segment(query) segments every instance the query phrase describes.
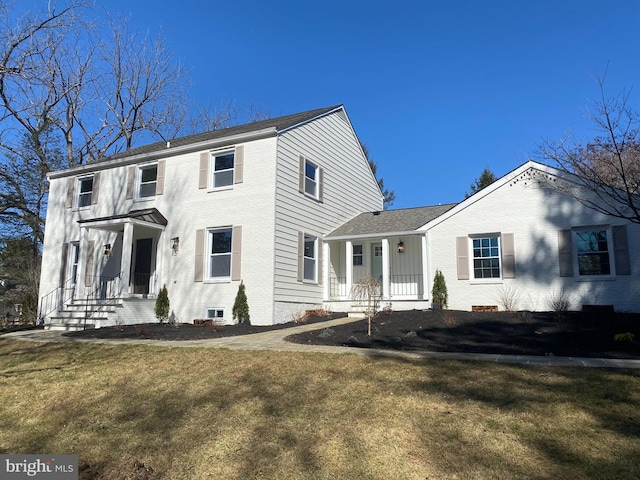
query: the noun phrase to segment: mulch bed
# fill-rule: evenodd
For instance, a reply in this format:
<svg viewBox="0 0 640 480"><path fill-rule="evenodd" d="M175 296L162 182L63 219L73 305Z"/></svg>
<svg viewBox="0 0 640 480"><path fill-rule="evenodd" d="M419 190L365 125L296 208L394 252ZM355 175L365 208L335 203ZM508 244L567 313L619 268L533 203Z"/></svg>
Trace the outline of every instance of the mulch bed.
<svg viewBox="0 0 640 480"><path fill-rule="evenodd" d="M482 353L517 355L548 355L582 357L623 358L640 358L640 314L564 312L558 314L551 312L471 312L441 310L396 312L390 314L380 313L372 320L372 336L368 336L368 322L364 320L323 330L304 333L287 337L290 342L324 345L341 345L365 348L389 349L413 352L420 351ZM636 338L632 341L614 341L614 335L627 332L632 333Z"/></svg>
<svg viewBox="0 0 640 480"><path fill-rule="evenodd" d="M74 332L68 332L62 335L73 337L103 339L121 339L132 338L177 341L207 339L244 335L275 330L285 329L311 323L317 323L346 316L344 313L332 313L325 316L310 316L303 322L291 322L269 326L259 326L247 324L202 326L196 326L192 324L180 324L176 326L165 323L150 323L134 325L115 326Z"/></svg>
<svg viewBox="0 0 640 480"><path fill-rule="evenodd" d="M372 336L367 335L368 322L363 320L328 328L322 328L322 321L342 317L343 313L309 317L305 323L318 323L318 330L290 336L286 340L296 343L306 344L352 346L362 348L390 349L412 352L427 351L506 354L513 355L544 355L640 359L640 314L631 314L600 312L566 312L557 314L552 312L501 312L415 311L380 313L372 320ZM110 327L64 334L73 337L113 339L134 338L165 340L192 340L242 335L298 326L300 323L290 322L272 326L235 325L225 326L197 326L182 324L177 327L165 324L148 324L119 327ZM635 337L633 341L614 341L614 335L629 332Z"/></svg>

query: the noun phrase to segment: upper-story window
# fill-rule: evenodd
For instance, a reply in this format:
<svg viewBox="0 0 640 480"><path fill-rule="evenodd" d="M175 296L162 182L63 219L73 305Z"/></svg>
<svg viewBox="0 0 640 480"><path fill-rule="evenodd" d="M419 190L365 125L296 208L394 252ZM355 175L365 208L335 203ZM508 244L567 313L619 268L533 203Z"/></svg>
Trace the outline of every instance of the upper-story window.
<svg viewBox="0 0 640 480"><path fill-rule="evenodd" d="M151 197L156 195L156 191L158 171L158 164L154 164L140 167L139 172L139 182L138 197L140 198Z"/></svg>
<svg viewBox="0 0 640 480"><path fill-rule="evenodd" d="M607 229L601 228L594 229L576 230L575 237L578 272L579 275L611 275L611 264L609 242L609 237Z"/></svg>
<svg viewBox="0 0 640 480"><path fill-rule="evenodd" d="M305 162L305 193L315 198L317 197L318 185L318 178L317 180L318 172L318 167L309 161L307 159Z"/></svg>
<svg viewBox="0 0 640 480"><path fill-rule="evenodd" d="M323 170L319 165L300 155L299 160L299 191L307 196L322 202L323 198Z"/></svg>
<svg viewBox="0 0 640 480"><path fill-rule="evenodd" d="M86 177L78 179L78 189L77 187L78 195L77 204L78 208L82 208L90 206L92 203L92 199L94 179L92 175L91 177Z"/></svg>
<svg viewBox="0 0 640 480"><path fill-rule="evenodd" d="M214 189L233 185L234 181L234 172L235 156L233 150L232 152L216 153L212 154L212 167L211 169L213 173L212 182L212 186Z"/></svg>

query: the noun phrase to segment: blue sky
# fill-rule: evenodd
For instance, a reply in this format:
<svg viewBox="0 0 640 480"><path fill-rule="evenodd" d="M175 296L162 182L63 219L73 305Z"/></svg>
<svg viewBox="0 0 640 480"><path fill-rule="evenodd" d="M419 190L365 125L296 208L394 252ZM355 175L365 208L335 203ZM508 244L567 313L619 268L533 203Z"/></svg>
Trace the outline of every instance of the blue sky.
<svg viewBox="0 0 640 480"><path fill-rule="evenodd" d="M192 94L198 103L220 105L226 98L241 106L258 105L269 110L272 117L337 104L344 104L360 139L367 145L387 186L397 192L393 209L460 201L486 165L499 177L535 155L536 148L545 137L558 139L569 132L584 141L595 134L586 117L587 107L600 93L593 72L607 70L607 91L613 95L630 88L632 105L639 111L639 88L640 4L637 0L592 1L426 1L303 1L213 0L151 1L97 0L98 7L130 15L133 28L162 33L175 58L191 69Z"/></svg>

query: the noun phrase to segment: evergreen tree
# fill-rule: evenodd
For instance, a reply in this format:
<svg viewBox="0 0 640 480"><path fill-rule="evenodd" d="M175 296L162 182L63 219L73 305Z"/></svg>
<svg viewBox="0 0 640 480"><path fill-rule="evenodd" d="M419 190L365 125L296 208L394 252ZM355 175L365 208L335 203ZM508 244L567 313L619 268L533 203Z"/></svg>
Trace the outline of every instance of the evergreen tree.
<svg viewBox="0 0 640 480"><path fill-rule="evenodd" d="M161 323L167 320L169 315L169 311L170 303L168 295L168 290L165 284L160 291L156 300L154 310L156 316L159 322Z"/></svg>
<svg viewBox="0 0 640 480"><path fill-rule="evenodd" d="M471 193L465 193L465 199L490 185L497 180L495 174L486 166L481 175L470 185Z"/></svg>
<svg viewBox="0 0 640 480"><path fill-rule="evenodd" d="M249 308L244 284L241 282L239 286L238 290L233 307L232 312L232 318L235 320L237 317L239 323L250 323L249 316Z"/></svg>
<svg viewBox="0 0 640 480"><path fill-rule="evenodd" d="M448 294L445 280L444 276L440 270L436 270L434 278L433 286L432 291L432 299L433 303L437 308L442 309L448 307Z"/></svg>

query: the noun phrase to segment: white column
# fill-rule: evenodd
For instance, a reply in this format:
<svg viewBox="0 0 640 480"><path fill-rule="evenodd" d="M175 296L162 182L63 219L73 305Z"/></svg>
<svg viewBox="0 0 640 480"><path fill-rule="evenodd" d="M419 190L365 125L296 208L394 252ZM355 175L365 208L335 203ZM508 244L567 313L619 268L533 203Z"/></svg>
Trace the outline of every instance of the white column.
<svg viewBox="0 0 640 480"><path fill-rule="evenodd" d="M353 245L352 241L345 241L346 255L346 274L345 285L347 298L351 297L350 296L353 284Z"/></svg>
<svg viewBox="0 0 640 480"><path fill-rule="evenodd" d="M121 283L120 284L120 295L130 293L130 278L132 254L133 234L133 224L130 222L125 222L124 227L120 272Z"/></svg>
<svg viewBox="0 0 640 480"><path fill-rule="evenodd" d="M84 292L87 257L88 245L88 228L80 226L79 252L74 297L74 298L78 298L84 295Z"/></svg>
<svg viewBox="0 0 640 480"><path fill-rule="evenodd" d="M323 279L323 295L324 301L330 301L330 260L331 262L330 253L330 246L328 242L323 242L323 273L322 271Z"/></svg>
<svg viewBox="0 0 640 480"><path fill-rule="evenodd" d="M389 239L384 237L382 240L382 273L383 279L382 283L383 293L383 299L388 299L390 291L390 262Z"/></svg>
<svg viewBox="0 0 640 480"><path fill-rule="evenodd" d="M421 236L422 258L423 285L423 300L426 300L430 298L430 277L428 257L428 244L427 233Z"/></svg>

